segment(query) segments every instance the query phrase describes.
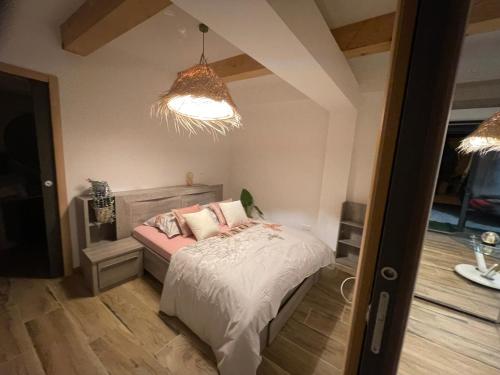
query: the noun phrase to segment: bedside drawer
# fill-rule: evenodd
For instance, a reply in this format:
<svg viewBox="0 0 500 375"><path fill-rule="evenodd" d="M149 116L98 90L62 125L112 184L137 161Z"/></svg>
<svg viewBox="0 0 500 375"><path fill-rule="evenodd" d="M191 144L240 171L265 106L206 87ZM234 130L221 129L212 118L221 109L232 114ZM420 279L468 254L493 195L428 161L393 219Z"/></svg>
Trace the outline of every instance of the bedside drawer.
<svg viewBox="0 0 500 375"><path fill-rule="evenodd" d="M142 269L142 251L137 251L125 255L104 261L98 264L98 275L99 289L104 289L120 283L124 281L140 274Z"/></svg>

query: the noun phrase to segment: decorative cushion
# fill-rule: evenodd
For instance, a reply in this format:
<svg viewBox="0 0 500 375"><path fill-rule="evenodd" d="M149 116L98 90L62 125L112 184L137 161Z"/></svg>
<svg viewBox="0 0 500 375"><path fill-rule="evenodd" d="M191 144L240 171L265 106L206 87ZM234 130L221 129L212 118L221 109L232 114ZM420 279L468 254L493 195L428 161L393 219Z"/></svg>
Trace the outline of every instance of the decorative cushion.
<svg viewBox="0 0 500 375"><path fill-rule="evenodd" d="M229 227L232 228L239 225L248 223L249 220L243 207L240 200L232 202L220 202L219 206Z"/></svg>
<svg viewBox="0 0 500 375"><path fill-rule="evenodd" d="M219 224L219 222L218 218L215 213L210 207L210 204L206 204L202 206L202 209L208 209L210 215L213 221L217 224Z"/></svg>
<svg viewBox="0 0 500 375"><path fill-rule="evenodd" d="M145 225L155 227L167 235L168 238L172 238L180 234L180 230L175 216L172 212L157 215L149 219L144 223Z"/></svg>
<svg viewBox="0 0 500 375"><path fill-rule="evenodd" d="M170 213L159 215L156 218L155 225L158 229L166 234L169 239L180 234L181 233L174 214L170 212Z"/></svg>
<svg viewBox="0 0 500 375"><path fill-rule="evenodd" d="M218 222L222 225L226 225L226 221L224 216L220 208L220 205L218 204L225 202L230 202L233 200L231 199L227 199L227 200L220 202L209 203L209 208L214 212L218 220Z"/></svg>
<svg viewBox="0 0 500 375"><path fill-rule="evenodd" d="M198 212L185 214L183 216L188 225L195 237L198 241L217 235L219 232L219 226L215 223L210 215L209 209L206 208Z"/></svg>
<svg viewBox="0 0 500 375"><path fill-rule="evenodd" d="M186 237L191 236L192 232L183 216L185 214L198 212L202 209L201 208L199 204L179 209L173 209L172 211L176 218L181 232L182 236Z"/></svg>
<svg viewBox="0 0 500 375"><path fill-rule="evenodd" d="M155 227L156 217L159 215L156 215L152 217L143 223L144 225L148 226Z"/></svg>

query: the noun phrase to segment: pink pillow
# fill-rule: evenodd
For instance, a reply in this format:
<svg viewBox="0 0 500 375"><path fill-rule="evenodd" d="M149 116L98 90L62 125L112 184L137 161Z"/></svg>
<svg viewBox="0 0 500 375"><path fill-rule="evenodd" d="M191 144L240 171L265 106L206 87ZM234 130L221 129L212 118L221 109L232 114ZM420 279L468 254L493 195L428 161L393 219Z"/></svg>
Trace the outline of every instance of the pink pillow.
<svg viewBox="0 0 500 375"><path fill-rule="evenodd" d="M176 218L183 237L187 237L193 234L192 233L192 232L183 216L185 214L198 212L202 209L201 208L199 204L179 209L173 209L172 211L174 214Z"/></svg>
<svg viewBox="0 0 500 375"><path fill-rule="evenodd" d="M224 202L230 202L233 200L231 199L226 199L228 200L223 200L225 201L211 203L209 206L211 210L215 213L219 222L219 224L224 225L226 225L226 220L223 214L219 205L219 203Z"/></svg>

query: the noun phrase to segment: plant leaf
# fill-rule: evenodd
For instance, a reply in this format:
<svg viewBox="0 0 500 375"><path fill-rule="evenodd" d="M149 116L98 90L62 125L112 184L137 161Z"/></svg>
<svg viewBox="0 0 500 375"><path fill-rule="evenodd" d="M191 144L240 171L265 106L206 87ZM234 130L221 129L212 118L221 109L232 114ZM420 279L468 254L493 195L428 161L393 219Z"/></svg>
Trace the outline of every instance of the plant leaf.
<svg viewBox="0 0 500 375"><path fill-rule="evenodd" d="M240 196L240 200L242 204L245 208L253 205L253 197L250 192L246 189L242 189Z"/></svg>
<svg viewBox="0 0 500 375"><path fill-rule="evenodd" d="M252 214L253 208L255 206L251 205L253 206L249 206L245 208L245 209L247 216L247 217L252 218L253 218Z"/></svg>
<svg viewBox="0 0 500 375"><path fill-rule="evenodd" d="M256 209L260 216L264 216L264 213L262 211L258 206L254 205L253 207Z"/></svg>

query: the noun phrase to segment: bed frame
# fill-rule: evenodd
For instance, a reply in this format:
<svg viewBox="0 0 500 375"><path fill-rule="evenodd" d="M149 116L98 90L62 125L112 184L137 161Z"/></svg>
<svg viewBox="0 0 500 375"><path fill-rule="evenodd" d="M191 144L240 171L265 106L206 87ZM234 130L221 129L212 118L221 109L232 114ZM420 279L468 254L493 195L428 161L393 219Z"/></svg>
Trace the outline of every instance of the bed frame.
<svg viewBox="0 0 500 375"><path fill-rule="evenodd" d="M143 223L152 216L169 211L174 208L184 207L196 204L204 204L222 200L222 185L197 185L193 186L177 186L130 191L117 194L115 199L116 211L116 225L117 239L125 238L130 236L134 228ZM300 285L288 292L281 304L278 314L260 333L262 350L271 343L293 313L311 287L319 280L319 271L305 279ZM143 254L144 269L162 284L170 263L167 260L159 256L152 250L145 246Z"/></svg>

